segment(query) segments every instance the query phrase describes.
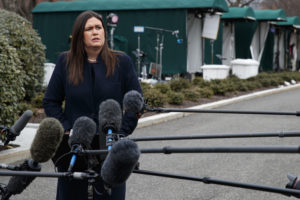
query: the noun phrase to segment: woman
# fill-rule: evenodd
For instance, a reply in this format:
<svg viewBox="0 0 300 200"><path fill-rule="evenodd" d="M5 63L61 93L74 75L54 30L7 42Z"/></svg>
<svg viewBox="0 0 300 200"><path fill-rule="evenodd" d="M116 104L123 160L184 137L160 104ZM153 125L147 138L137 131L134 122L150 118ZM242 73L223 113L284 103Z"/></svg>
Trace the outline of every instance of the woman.
<svg viewBox="0 0 300 200"><path fill-rule="evenodd" d="M53 159L54 163L62 155L70 151L67 141L69 132L72 128L74 122L78 117L85 116L92 118L98 124L98 117L99 105L104 101L108 99L114 99L122 105L123 98L126 92L133 90L141 91L141 90L131 59L123 53L111 50L108 46L106 37L106 33L101 16L93 11L85 11L78 16L74 23L70 50L60 55L53 73L43 100L43 105L47 116L59 119L65 130L65 136L56 153ZM57 200L81 200L88 199L88 185L87 181L82 181L59 178L57 189ZM108 194L100 180L96 185L96 192L93 193L94 199L125 199L125 184L112 189L111 195ZM126 135L131 134L136 127L138 119L135 113L130 113L126 112L123 116L122 125L120 133ZM70 157L59 160L63 162L56 163L59 171L67 171L68 166L70 161ZM87 169L84 160L77 160L73 170L75 171ZM98 139L94 138L92 145L95 150L99 148ZM65 107L63 110L62 105L65 100ZM98 166L97 171L101 168Z"/></svg>

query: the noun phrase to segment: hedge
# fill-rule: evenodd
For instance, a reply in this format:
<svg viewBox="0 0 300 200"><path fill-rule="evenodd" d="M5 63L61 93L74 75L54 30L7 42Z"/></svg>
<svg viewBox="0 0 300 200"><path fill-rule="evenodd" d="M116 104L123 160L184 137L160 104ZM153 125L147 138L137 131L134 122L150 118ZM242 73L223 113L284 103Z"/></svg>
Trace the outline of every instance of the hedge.
<svg viewBox="0 0 300 200"><path fill-rule="evenodd" d="M42 86L44 73L45 51L44 53L45 47L42 43L40 38L36 32L32 27L32 24L28 21L15 13L0 9L0 83L0 125L5 125L7 126L12 125L17 118L21 111L19 105L21 101L25 100L29 101L38 93L42 91Z"/></svg>

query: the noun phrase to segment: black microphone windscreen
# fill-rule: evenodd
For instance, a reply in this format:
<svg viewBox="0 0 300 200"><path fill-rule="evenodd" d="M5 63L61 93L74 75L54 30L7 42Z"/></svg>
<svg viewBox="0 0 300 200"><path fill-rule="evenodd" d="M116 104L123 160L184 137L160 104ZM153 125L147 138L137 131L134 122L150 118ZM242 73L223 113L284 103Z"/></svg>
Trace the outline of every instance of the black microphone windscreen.
<svg viewBox="0 0 300 200"><path fill-rule="evenodd" d="M64 132L64 130L61 124L57 119L53 118L46 118L41 121L41 122L36 134L31 145L30 151L32 159L37 162L45 162L52 158L54 155L62 139Z"/></svg>
<svg viewBox="0 0 300 200"><path fill-rule="evenodd" d="M96 124L91 118L84 116L83 116L76 119L73 126L72 131L70 134L68 142L69 146L71 147L76 144L81 145L82 145L86 148L90 148L90 146L94 137L96 133Z"/></svg>
<svg viewBox="0 0 300 200"><path fill-rule="evenodd" d="M30 110L26 110L28 111L25 111L22 115L14 124L10 129L11 132L16 136L20 135L20 133L24 128L31 118L33 114L34 113Z"/></svg>
<svg viewBox="0 0 300 200"><path fill-rule="evenodd" d="M108 129L112 129L113 132L116 133L120 131L122 120L122 112L120 106L118 102L112 99L108 99L100 104L99 111L99 124L100 132L103 132L101 133L106 134Z"/></svg>
<svg viewBox="0 0 300 200"><path fill-rule="evenodd" d="M127 92L124 97L123 102L124 109L127 111L135 113L139 113L143 111L142 110L144 106L144 100L141 94L138 92L134 90L130 90L132 91Z"/></svg>
<svg viewBox="0 0 300 200"><path fill-rule="evenodd" d="M101 176L106 184L107 184L112 187L124 183L129 177L138 162L139 157L140 155L140 151L136 143L133 141L129 139L125 138L125 139L120 140L113 145L106 158L103 163L101 170Z"/></svg>
<svg viewBox="0 0 300 200"><path fill-rule="evenodd" d="M20 194L35 178L34 176L14 176L12 177L11 177L8 183L6 188L6 192L4 196L6 196L8 197L3 199L9 199L10 195ZM37 163L36 163L32 160L25 160L20 167L20 170L23 171L41 171L41 166Z"/></svg>

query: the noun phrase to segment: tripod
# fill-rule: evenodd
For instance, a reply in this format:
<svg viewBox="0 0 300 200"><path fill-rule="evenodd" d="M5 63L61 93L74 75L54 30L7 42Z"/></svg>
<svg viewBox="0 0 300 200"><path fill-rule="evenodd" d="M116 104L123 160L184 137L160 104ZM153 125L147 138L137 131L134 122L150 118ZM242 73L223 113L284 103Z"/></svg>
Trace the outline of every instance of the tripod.
<svg viewBox="0 0 300 200"><path fill-rule="evenodd" d="M146 53L141 50L140 45L140 34L138 34L138 46L136 50L132 52L136 57L137 71L138 77L142 77L143 81L145 79L147 79L147 74L146 65L145 61Z"/></svg>

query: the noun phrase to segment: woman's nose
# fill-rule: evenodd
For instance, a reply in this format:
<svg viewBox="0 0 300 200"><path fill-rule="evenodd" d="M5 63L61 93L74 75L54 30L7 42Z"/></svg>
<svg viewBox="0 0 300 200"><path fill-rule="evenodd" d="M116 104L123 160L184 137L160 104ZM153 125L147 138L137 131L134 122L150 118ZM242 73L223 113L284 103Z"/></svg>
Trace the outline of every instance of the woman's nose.
<svg viewBox="0 0 300 200"><path fill-rule="evenodd" d="M92 34L93 33L94 34L98 34L98 32L96 28L93 28Z"/></svg>

